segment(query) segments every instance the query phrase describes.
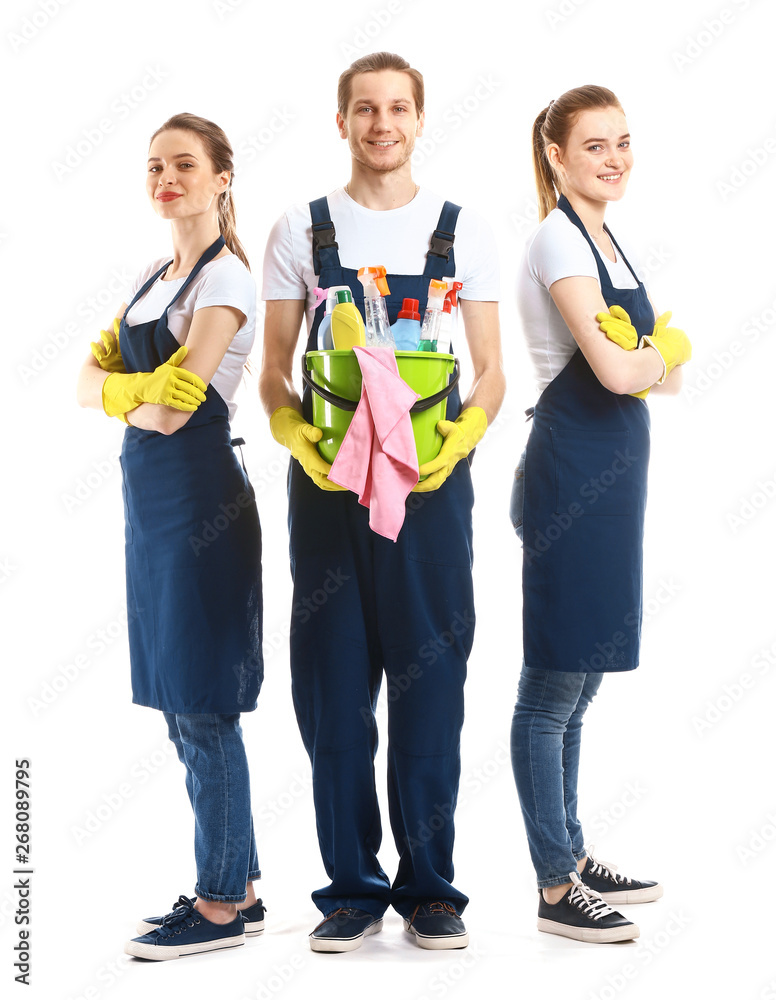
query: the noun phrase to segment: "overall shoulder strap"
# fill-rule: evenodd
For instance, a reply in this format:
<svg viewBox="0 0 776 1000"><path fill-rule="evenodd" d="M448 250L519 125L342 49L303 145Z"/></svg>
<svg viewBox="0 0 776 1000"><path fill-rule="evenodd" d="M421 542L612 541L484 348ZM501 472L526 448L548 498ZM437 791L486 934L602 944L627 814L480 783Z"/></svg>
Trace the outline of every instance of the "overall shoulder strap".
<svg viewBox="0 0 776 1000"><path fill-rule="evenodd" d="M314 273L319 276L324 269L333 267L340 268L340 263L335 228L331 218L328 200L325 196L309 203L312 225L312 244Z"/></svg>
<svg viewBox="0 0 776 1000"><path fill-rule="evenodd" d="M424 277L433 278L440 280L446 276L451 276L455 274L454 245L456 224L461 207L447 200L443 205L437 225L431 237L426 257L426 265L424 271Z"/></svg>

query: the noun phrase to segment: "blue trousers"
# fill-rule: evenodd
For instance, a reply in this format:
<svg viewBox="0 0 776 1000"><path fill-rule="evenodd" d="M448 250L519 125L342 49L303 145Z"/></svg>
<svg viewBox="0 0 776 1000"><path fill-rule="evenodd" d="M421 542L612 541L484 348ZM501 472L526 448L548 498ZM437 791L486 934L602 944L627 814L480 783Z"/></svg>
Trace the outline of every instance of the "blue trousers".
<svg viewBox="0 0 776 1000"><path fill-rule="evenodd" d="M568 672L529 668L523 663L512 724L511 743L512 764L532 859L540 888L563 884L585 854L582 828L577 815L577 790L582 722L586 710L600 686L603 673Z"/></svg>
<svg viewBox="0 0 776 1000"><path fill-rule="evenodd" d="M408 917L419 902L446 901L461 912L469 899L453 885L454 816L460 773L460 733L463 720L463 689L475 626L471 571L471 511L473 498L468 464L462 461L440 491L409 496L406 520L396 544L370 531L367 510L352 493L321 491L292 460L290 473L289 520L294 599L291 635L292 692L302 738L311 760L318 838L329 885L313 893L313 900L325 915L344 905L361 908L379 917L389 905ZM375 712L383 674L387 685L388 723L388 792L390 821L400 861L393 886L377 860L382 834L373 767L379 732Z"/></svg>
<svg viewBox="0 0 776 1000"><path fill-rule="evenodd" d="M196 895L201 898L225 902L240 902L246 899L246 883L260 877L251 811L249 773L238 715L164 713L170 737L186 770L186 787L195 816L195 856L197 871Z"/></svg>

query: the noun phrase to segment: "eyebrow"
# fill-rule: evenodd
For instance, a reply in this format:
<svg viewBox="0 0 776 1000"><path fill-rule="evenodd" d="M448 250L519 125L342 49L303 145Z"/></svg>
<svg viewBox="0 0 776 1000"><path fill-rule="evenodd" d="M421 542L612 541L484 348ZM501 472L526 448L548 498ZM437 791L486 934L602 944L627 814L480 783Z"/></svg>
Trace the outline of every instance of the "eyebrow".
<svg viewBox="0 0 776 1000"><path fill-rule="evenodd" d="M395 98L388 101L387 103L391 105L402 104L409 105L413 103L413 98ZM379 103L368 98L357 98L352 102L355 104L372 104Z"/></svg>
<svg viewBox="0 0 776 1000"><path fill-rule="evenodd" d="M173 154L172 159L187 158L194 159L198 159L194 154L186 153ZM155 162L161 162L161 158L155 157L149 158L148 163Z"/></svg>
<svg viewBox="0 0 776 1000"><path fill-rule="evenodd" d="M608 141L604 138L590 138L583 141L583 145L592 142L597 142L602 143ZM620 136L617 141L622 141L623 139L630 138L630 132Z"/></svg>

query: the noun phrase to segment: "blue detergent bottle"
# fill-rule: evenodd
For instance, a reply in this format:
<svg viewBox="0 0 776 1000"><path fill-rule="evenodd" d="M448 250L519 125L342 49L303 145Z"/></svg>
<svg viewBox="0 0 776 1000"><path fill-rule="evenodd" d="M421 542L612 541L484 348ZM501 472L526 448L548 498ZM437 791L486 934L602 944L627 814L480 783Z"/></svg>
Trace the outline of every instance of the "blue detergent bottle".
<svg viewBox="0 0 776 1000"><path fill-rule="evenodd" d="M391 327L394 337L396 351L416 351L421 332L421 318L418 310L419 300L405 298L396 321Z"/></svg>

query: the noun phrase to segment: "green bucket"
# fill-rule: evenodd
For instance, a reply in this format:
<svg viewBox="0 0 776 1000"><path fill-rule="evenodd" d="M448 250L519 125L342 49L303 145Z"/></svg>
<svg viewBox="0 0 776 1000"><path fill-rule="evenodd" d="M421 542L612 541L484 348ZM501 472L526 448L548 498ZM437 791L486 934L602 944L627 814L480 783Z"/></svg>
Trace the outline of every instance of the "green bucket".
<svg viewBox="0 0 776 1000"><path fill-rule="evenodd" d="M317 449L329 464L334 461L361 396L362 378L356 354L350 350L308 351L302 361L303 380L312 391L312 423L324 432ZM445 418L447 397L457 384L459 376L458 362L453 355L430 352L399 351L395 353L400 376L420 397L410 412L419 465L429 461L439 453L443 439L436 429L438 421Z"/></svg>

